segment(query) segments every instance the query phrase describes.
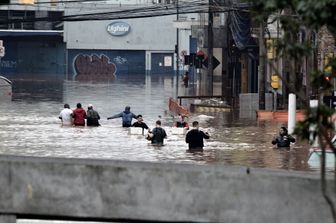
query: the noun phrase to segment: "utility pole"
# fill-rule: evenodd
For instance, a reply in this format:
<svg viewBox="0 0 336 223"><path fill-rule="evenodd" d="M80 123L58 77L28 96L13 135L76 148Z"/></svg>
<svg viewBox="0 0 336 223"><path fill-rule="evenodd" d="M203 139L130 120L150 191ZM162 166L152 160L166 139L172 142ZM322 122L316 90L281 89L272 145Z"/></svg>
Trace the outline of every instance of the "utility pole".
<svg viewBox="0 0 336 223"><path fill-rule="evenodd" d="M213 55L213 12L212 8L213 4L213 0L209 0L209 4L208 21L208 46L207 50L208 56L208 92L209 96L213 96L213 65L212 61Z"/></svg>
<svg viewBox="0 0 336 223"><path fill-rule="evenodd" d="M176 58L176 100L178 96L179 79L179 28L176 28L176 44L175 48ZM177 23L179 20L179 0L176 0L176 17Z"/></svg>
<svg viewBox="0 0 336 223"><path fill-rule="evenodd" d="M222 57L223 64L222 83L222 93L223 99L225 96L225 100L228 102L230 101L231 103L231 95L230 97L231 91L228 91L228 83L229 65L229 22L230 15L229 17L229 12L226 12L225 26L225 36L224 34L225 39L224 44L225 44L223 49L222 50L223 59Z"/></svg>
<svg viewBox="0 0 336 223"><path fill-rule="evenodd" d="M264 22L263 20L260 24L259 37L259 67L258 71L259 77L259 110L265 110L265 79L266 81L265 72L265 58L266 60L265 51L264 32Z"/></svg>

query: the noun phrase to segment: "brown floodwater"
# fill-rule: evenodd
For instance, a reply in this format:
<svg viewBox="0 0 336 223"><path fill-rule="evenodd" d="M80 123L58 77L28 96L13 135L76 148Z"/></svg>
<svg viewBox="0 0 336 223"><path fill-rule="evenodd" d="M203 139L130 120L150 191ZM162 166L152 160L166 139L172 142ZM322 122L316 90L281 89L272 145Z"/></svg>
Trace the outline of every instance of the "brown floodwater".
<svg viewBox="0 0 336 223"><path fill-rule="evenodd" d="M0 108L0 141L1 139L0 154L45 157L81 158L141 161L155 162L186 163L201 165L220 164L276 169L308 171L317 171L316 166L310 166L307 161L309 152L307 144L298 142L293 145L290 150L278 150L271 144L271 140L283 123L270 121L258 121L254 118L248 119L240 119L238 111L217 113L193 113L188 120L190 124L194 119L200 121L200 126L211 134L211 138L205 141L204 153L186 153L187 145L184 140L184 135L174 134L172 127L175 118L168 111L168 97L176 97L176 81L173 76L147 75L134 77L120 77L113 82L97 83L87 83L55 81L14 81L12 101L2 100ZM122 128L120 119L106 120L107 117L122 111L126 105L131 106L131 110L136 114L142 114L147 125L153 127L156 120L160 119L168 134L164 147L152 147L143 135L130 135L128 129ZM84 127L62 127L58 116L65 103L69 103L72 109L79 101L85 109L91 103L101 116L101 127L96 128ZM188 94L195 90L192 83L186 91L181 84L178 95Z"/></svg>

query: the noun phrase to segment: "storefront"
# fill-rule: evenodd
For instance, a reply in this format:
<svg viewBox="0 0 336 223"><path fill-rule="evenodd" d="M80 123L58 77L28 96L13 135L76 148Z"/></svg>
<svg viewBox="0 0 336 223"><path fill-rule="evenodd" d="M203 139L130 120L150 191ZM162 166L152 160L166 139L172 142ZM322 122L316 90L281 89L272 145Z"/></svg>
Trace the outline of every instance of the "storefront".
<svg viewBox="0 0 336 223"><path fill-rule="evenodd" d="M84 21L73 23L66 23L65 28L65 39L67 51L67 80L92 80L111 79L125 75L135 75L144 74L149 72L155 74L174 74L175 66L175 57L174 52L176 41L176 30L172 25L172 20L176 17L169 16L165 17L148 18L102 21Z"/></svg>
<svg viewBox="0 0 336 223"><path fill-rule="evenodd" d="M63 42L63 31L22 31L0 31L0 38L3 42L3 46L5 47L5 55L1 58L0 65L0 71L2 75L10 79L30 78L31 79L48 79L50 78L63 79L65 72L65 45Z"/></svg>

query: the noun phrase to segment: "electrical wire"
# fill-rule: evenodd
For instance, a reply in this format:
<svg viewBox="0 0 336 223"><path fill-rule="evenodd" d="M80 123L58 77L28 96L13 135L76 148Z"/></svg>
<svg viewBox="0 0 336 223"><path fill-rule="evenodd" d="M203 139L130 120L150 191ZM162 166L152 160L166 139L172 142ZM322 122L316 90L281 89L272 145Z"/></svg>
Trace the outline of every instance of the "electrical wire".
<svg viewBox="0 0 336 223"><path fill-rule="evenodd" d="M18 23L25 22L35 22L39 21L58 22L86 21L93 20L103 20L126 19L144 18L151 17L166 16L173 15L177 13L177 7L173 4L156 4L144 7L135 6L133 5L124 9L117 7L101 12L104 9L98 8L88 9L82 10L82 8L78 8L78 3L101 2L106 2L106 0L72 0L70 1L60 1L63 3L69 2L73 3L77 3L76 6L77 11L80 10L76 14L72 14L54 17L25 18L23 22L22 19L5 19L0 22L0 24ZM207 1L199 0L192 1L179 1L178 14L202 13L208 13L209 9L209 5ZM246 10L233 5L231 6L222 6L216 3L217 4L211 6L213 12L225 12L235 10ZM104 4L105 7L110 4ZM65 8L70 9L67 5ZM72 12L69 9L68 12ZM51 3L56 3L54 2L48 2Z"/></svg>

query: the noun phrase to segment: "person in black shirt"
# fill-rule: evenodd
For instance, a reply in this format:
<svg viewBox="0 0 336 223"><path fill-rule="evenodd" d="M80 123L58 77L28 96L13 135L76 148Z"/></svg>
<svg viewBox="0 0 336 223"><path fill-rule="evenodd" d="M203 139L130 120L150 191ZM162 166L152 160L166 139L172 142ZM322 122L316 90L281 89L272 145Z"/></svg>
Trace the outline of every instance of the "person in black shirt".
<svg viewBox="0 0 336 223"><path fill-rule="evenodd" d="M132 124L132 127L140 127L144 129L149 129L149 127L143 122L143 118L142 115L137 115L136 119L138 120Z"/></svg>
<svg viewBox="0 0 336 223"><path fill-rule="evenodd" d="M196 151L203 151L204 143L203 144L203 139L209 139L210 137L210 135L206 132L199 130L199 123L196 121L195 120L192 124L192 128L193 127L190 131L187 132L185 140L189 145L189 150L187 150L191 152Z"/></svg>
<svg viewBox="0 0 336 223"><path fill-rule="evenodd" d="M164 141L164 138L167 138L167 135L165 131L161 126L161 121L159 120L157 121L156 122L156 127L151 131L150 131L149 135L148 140L151 140L151 144L154 145L159 145L159 146L163 145Z"/></svg>
<svg viewBox="0 0 336 223"><path fill-rule="evenodd" d="M136 118L137 118L137 121L132 124L132 127L137 127L142 128L142 135L144 135L144 129L147 129L149 132L150 130L146 123L143 122L143 118L142 115L138 114Z"/></svg>
<svg viewBox="0 0 336 223"><path fill-rule="evenodd" d="M95 109L94 111L93 106L94 105L90 104L88 105L88 109L86 113L87 125L88 126L100 126L99 122L100 118L99 114Z"/></svg>
<svg viewBox="0 0 336 223"><path fill-rule="evenodd" d="M276 143L278 149L279 148L288 148L290 147L290 143L293 142L293 143L295 142L295 138L288 134L288 131L286 127L281 127L279 131L279 136L273 138L272 143L274 146Z"/></svg>

